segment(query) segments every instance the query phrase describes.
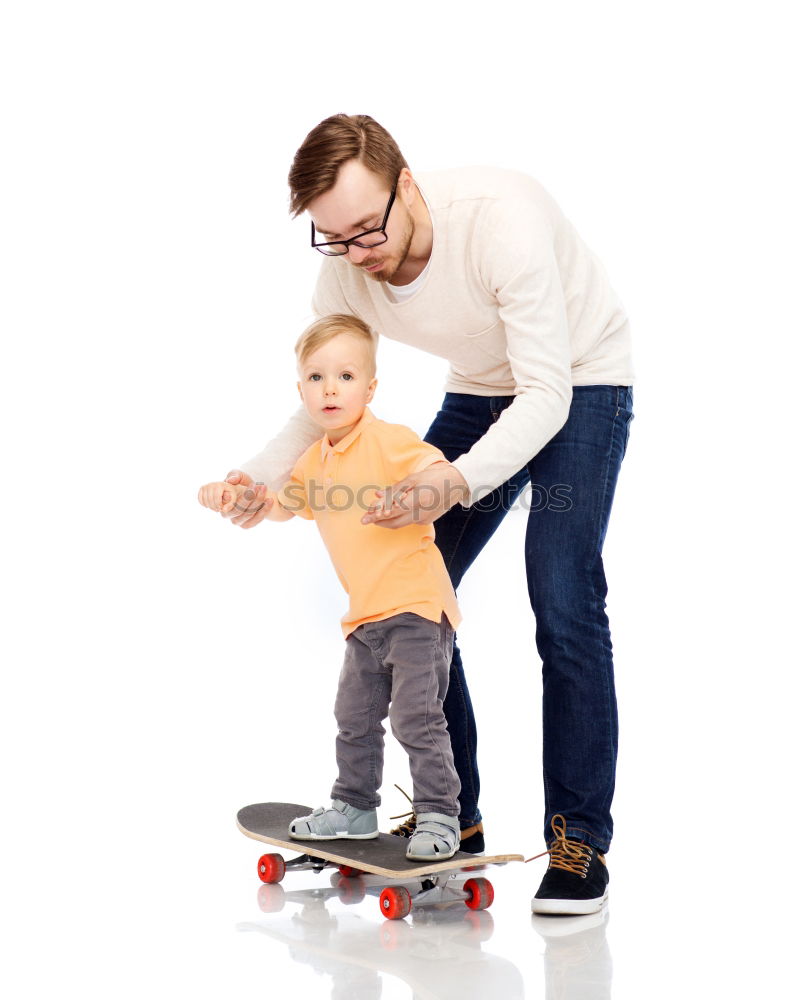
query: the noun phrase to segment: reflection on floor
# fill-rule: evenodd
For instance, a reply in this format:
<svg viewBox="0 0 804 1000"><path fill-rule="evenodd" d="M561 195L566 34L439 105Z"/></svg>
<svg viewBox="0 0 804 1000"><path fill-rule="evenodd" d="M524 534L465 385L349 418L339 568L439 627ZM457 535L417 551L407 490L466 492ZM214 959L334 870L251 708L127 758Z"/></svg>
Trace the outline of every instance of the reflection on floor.
<svg viewBox="0 0 804 1000"><path fill-rule="evenodd" d="M387 977L407 985L414 1000L490 1000L521 1000L526 996L525 978L519 964L494 952L495 920L490 911L473 911L460 904L415 908L405 920L386 920L376 902L382 885L367 877L347 878L335 872L327 884L314 888L287 890L281 885L261 885L256 900L263 919L239 923L237 929L261 933L286 947L287 958L331 979L331 990L320 995L345 1000L380 1000ZM526 953L527 979L534 979L535 963L543 952L545 996L550 1000L610 1000L612 964L606 937L607 912L585 917L530 916L530 945ZM525 932L529 921L523 910L516 924Z"/></svg>

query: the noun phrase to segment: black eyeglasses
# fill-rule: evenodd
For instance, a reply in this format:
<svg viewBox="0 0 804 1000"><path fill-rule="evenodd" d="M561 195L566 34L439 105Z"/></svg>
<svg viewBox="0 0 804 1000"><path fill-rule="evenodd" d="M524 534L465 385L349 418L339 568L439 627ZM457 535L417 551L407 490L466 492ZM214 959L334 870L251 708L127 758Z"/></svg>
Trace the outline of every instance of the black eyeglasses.
<svg viewBox="0 0 804 1000"><path fill-rule="evenodd" d="M356 236L344 241L326 242L316 243L315 239L316 233L315 224L311 221L311 246L323 254L335 256L347 254L351 244L363 248L372 248L386 242L388 238L385 229L395 199L399 176L398 175L388 202L381 225L377 228L360 233Z"/></svg>

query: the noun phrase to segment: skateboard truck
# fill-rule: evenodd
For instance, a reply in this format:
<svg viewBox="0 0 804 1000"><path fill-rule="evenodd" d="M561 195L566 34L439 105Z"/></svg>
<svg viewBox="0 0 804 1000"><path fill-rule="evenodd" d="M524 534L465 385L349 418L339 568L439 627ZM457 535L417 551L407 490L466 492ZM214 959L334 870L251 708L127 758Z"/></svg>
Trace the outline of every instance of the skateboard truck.
<svg viewBox="0 0 804 1000"><path fill-rule="evenodd" d="M462 901L471 909L480 910L488 908L494 900L494 891L491 882L484 878L469 878L460 887L449 884L458 877L456 872L433 876L435 877L421 881L421 890L413 896L405 886L385 887L380 896L380 906L382 914L390 919L400 919L408 915L414 906L427 906Z"/></svg>

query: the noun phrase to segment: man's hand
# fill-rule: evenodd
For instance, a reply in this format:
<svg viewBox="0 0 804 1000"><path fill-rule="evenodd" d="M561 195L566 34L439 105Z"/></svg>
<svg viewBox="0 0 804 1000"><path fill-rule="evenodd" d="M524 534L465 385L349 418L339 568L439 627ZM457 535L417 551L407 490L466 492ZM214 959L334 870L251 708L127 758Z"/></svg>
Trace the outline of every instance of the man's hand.
<svg viewBox="0 0 804 1000"><path fill-rule="evenodd" d="M248 487L230 508L221 512L223 517L229 518L234 524L244 528L252 528L262 522L269 513L274 502L272 498L266 498L266 486L262 484L255 485L249 474L233 469L226 478L227 483Z"/></svg>
<svg viewBox="0 0 804 1000"><path fill-rule="evenodd" d="M361 524L376 524L383 527L398 528L414 524L430 524L458 502L469 499L469 486L458 470L448 462L438 462L418 473L413 474L383 491L375 491L380 501L362 517Z"/></svg>

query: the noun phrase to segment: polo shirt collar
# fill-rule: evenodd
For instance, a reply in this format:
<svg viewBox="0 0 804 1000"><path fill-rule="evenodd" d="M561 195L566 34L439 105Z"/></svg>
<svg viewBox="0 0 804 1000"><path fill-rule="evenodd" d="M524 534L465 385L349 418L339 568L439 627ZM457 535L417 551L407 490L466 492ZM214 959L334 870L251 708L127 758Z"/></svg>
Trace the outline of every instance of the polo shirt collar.
<svg viewBox="0 0 804 1000"><path fill-rule="evenodd" d="M321 444L321 459L325 459L328 454L335 453L341 453L347 450L353 442L357 439L364 428L376 419L368 407L366 406L360 420L350 432L335 445L330 445L327 433L322 437Z"/></svg>

